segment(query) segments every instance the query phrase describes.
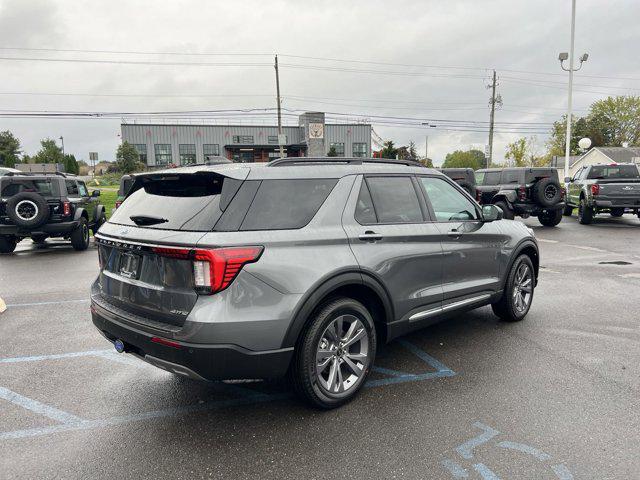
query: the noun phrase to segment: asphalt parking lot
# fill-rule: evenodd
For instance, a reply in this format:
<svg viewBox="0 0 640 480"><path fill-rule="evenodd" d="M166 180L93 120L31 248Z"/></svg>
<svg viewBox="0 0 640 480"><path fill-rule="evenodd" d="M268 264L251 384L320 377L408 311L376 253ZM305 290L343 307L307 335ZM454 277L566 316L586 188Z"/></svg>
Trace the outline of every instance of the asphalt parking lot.
<svg viewBox="0 0 640 480"><path fill-rule="evenodd" d="M541 274L531 311L525 321L517 324L500 323L487 306L392 343L380 352L375 373L359 397L343 408L328 412L313 411L293 398L285 385L277 382L208 384L181 379L114 351L91 325L87 290L97 271L97 250L76 253L66 243L39 248L25 240L13 255L0 257L0 293L9 307L0 317L0 478L233 478L424 478L447 479L638 479L640 430L640 220L628 214L620 220L603 216L590 226L579 226L575 218L563 220L558 228L541 228L535 219L525 221L536 230L541 250Z"/></svg>

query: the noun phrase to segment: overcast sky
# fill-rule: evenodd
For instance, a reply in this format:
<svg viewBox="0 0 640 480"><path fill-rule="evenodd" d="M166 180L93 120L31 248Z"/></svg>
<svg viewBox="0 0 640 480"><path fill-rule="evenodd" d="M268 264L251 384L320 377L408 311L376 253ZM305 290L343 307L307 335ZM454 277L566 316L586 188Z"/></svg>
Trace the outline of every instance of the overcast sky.
<svg viewBox="0 0 640 480"><path fill-rule="evenodd" d="M543 131L567 109L566 80L557 60L558 52L569 50L570 0L436 1L173 1L102 1L0 0L0 57L70 59L141 62L136 64L50 62L0 59L0 110L43 111L132 112L274 108L275 86L272 54L280 53L282 106L291 110L313 110L352 114L352 119L368 119L382 138L404 145L413 139L424 154L426 133L429 137L429 156L440 164L447 152L472 146L484 149L487 133L444 130L446 120L488 122L489 75L495 67L504 104L495 121L504 122L497 130ZM640 94L640 27L640 1L578 0L576 27L576 56L588 51L590 58L575 80L574 106L582 114L595 99L617 94ZM0 119L0 130L10 129L19 137L26 153L35 154L43 137L64 137L66 151L86 160L89 151L98 151L101 159L112 160L119 141L120 119ZM212 53L230 55L193 56L12 50L7 47L140 52ZM530 133L504 133L495 135L494 159L502 161L506 143ZM388 117L430 119L437 128L395 126ZM195 62L219 65L148 65L152 62ZM246 116L241 121L274 123L270 118ZM542 149L547 136L538 133L538 143ZM340 62L324 58L378 63Z"/></svg>

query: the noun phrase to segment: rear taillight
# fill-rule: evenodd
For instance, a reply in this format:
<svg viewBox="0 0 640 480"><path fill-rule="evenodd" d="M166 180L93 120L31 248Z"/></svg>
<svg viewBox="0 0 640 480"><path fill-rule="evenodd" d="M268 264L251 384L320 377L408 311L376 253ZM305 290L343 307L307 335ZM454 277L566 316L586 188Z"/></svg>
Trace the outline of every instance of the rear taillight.
<svg viewBox="0 0 640 480"><path fill-rule="evenodd" d="M526 187L524 186L519 186L518 191L518 197L520 201L526 201L527 197Z"/></svg>
<svg viewBox="0 0 640 480"><path fill-rule="evenodd" d="M122 203L122 201L119 201L119 200L115 202L114 210L118 208Z"/></svg>
<svg viewBox="0 0 640 480"><path fill-rule="evenodd" d="M71 212L71 206L70 202L66 201L64 202L63 203L63 216L70 216Z"/></svg>
<svg viewBox="0 0 640 480"><path fill-rule="evenodd" d="M481 203L482 198L482 194L481 191L477 190L476 191L476 201L479 203Z"/></svg>
<svg viewBox="0 0 640 480"><path fill-rule="evenodd" d="M194 286L199 293L206 294L211 294L219 292L227 288L236 277L244 265L257 261L264 250L262 246L250 246L248 247L233 247L213 249L197 249L193 250L165 247L156 247L152 249L156 254L167 257L191 260L193 265Z"/></svg>
<svg viewBox="0 0 640 480"><path fill-rule="evenodd" d="M591 190L591 194L594 195L599 195L599 191L600 189L599 184L593 184L590 186Z"/></svg>

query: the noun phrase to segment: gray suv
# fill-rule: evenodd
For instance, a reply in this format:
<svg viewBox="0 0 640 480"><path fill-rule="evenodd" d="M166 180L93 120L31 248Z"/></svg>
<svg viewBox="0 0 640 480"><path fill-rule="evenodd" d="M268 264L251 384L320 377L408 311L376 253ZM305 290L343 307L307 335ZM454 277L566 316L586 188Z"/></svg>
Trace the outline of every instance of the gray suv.
<svg viewBox="0 0 640 480"><path fill-rule="evenodd" d="M491 204L481 208L463 189L445 175L412 162L370 159L279 159L265 165L245 164L188 167L137 175L126 199L95 237L99 247L100 272L90 292L93 323L119 352L127 352L169 372L199 379L257 379L289 375L296 391L316 406L329 409L349 401L363 385L373 365L377 345L466 310L490 304L497 315L508 321L522 320L530 309L537 278L540 253L531 230L521 223L502 219L501 211Z"/></svg>

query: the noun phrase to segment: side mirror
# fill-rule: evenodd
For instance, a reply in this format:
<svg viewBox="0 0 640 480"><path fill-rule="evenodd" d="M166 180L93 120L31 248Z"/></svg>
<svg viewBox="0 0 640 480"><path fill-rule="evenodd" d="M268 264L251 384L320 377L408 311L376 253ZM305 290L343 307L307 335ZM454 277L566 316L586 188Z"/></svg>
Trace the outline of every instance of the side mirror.
<svg viewBox="0 0 640 480"><path fill-rule="evenodd" d="M572 179L570 178L572 177L565 177L564 179L564 183L570 183Z"/></svg>
<svg viewBox="0 0 640 480"><path fill-rule="evenodd" d="M482 207L483 221L490 222L503 219L504 214L501 208L495 205L491 204L489 205L485 205Z"/></svg>
<svg viewBox="0 0 640 480"><path fill-rule="evenodd" d="M101 193L102 192L98 189L99 190L93 190L91 194L92 197L99 197Z"/></svg>

